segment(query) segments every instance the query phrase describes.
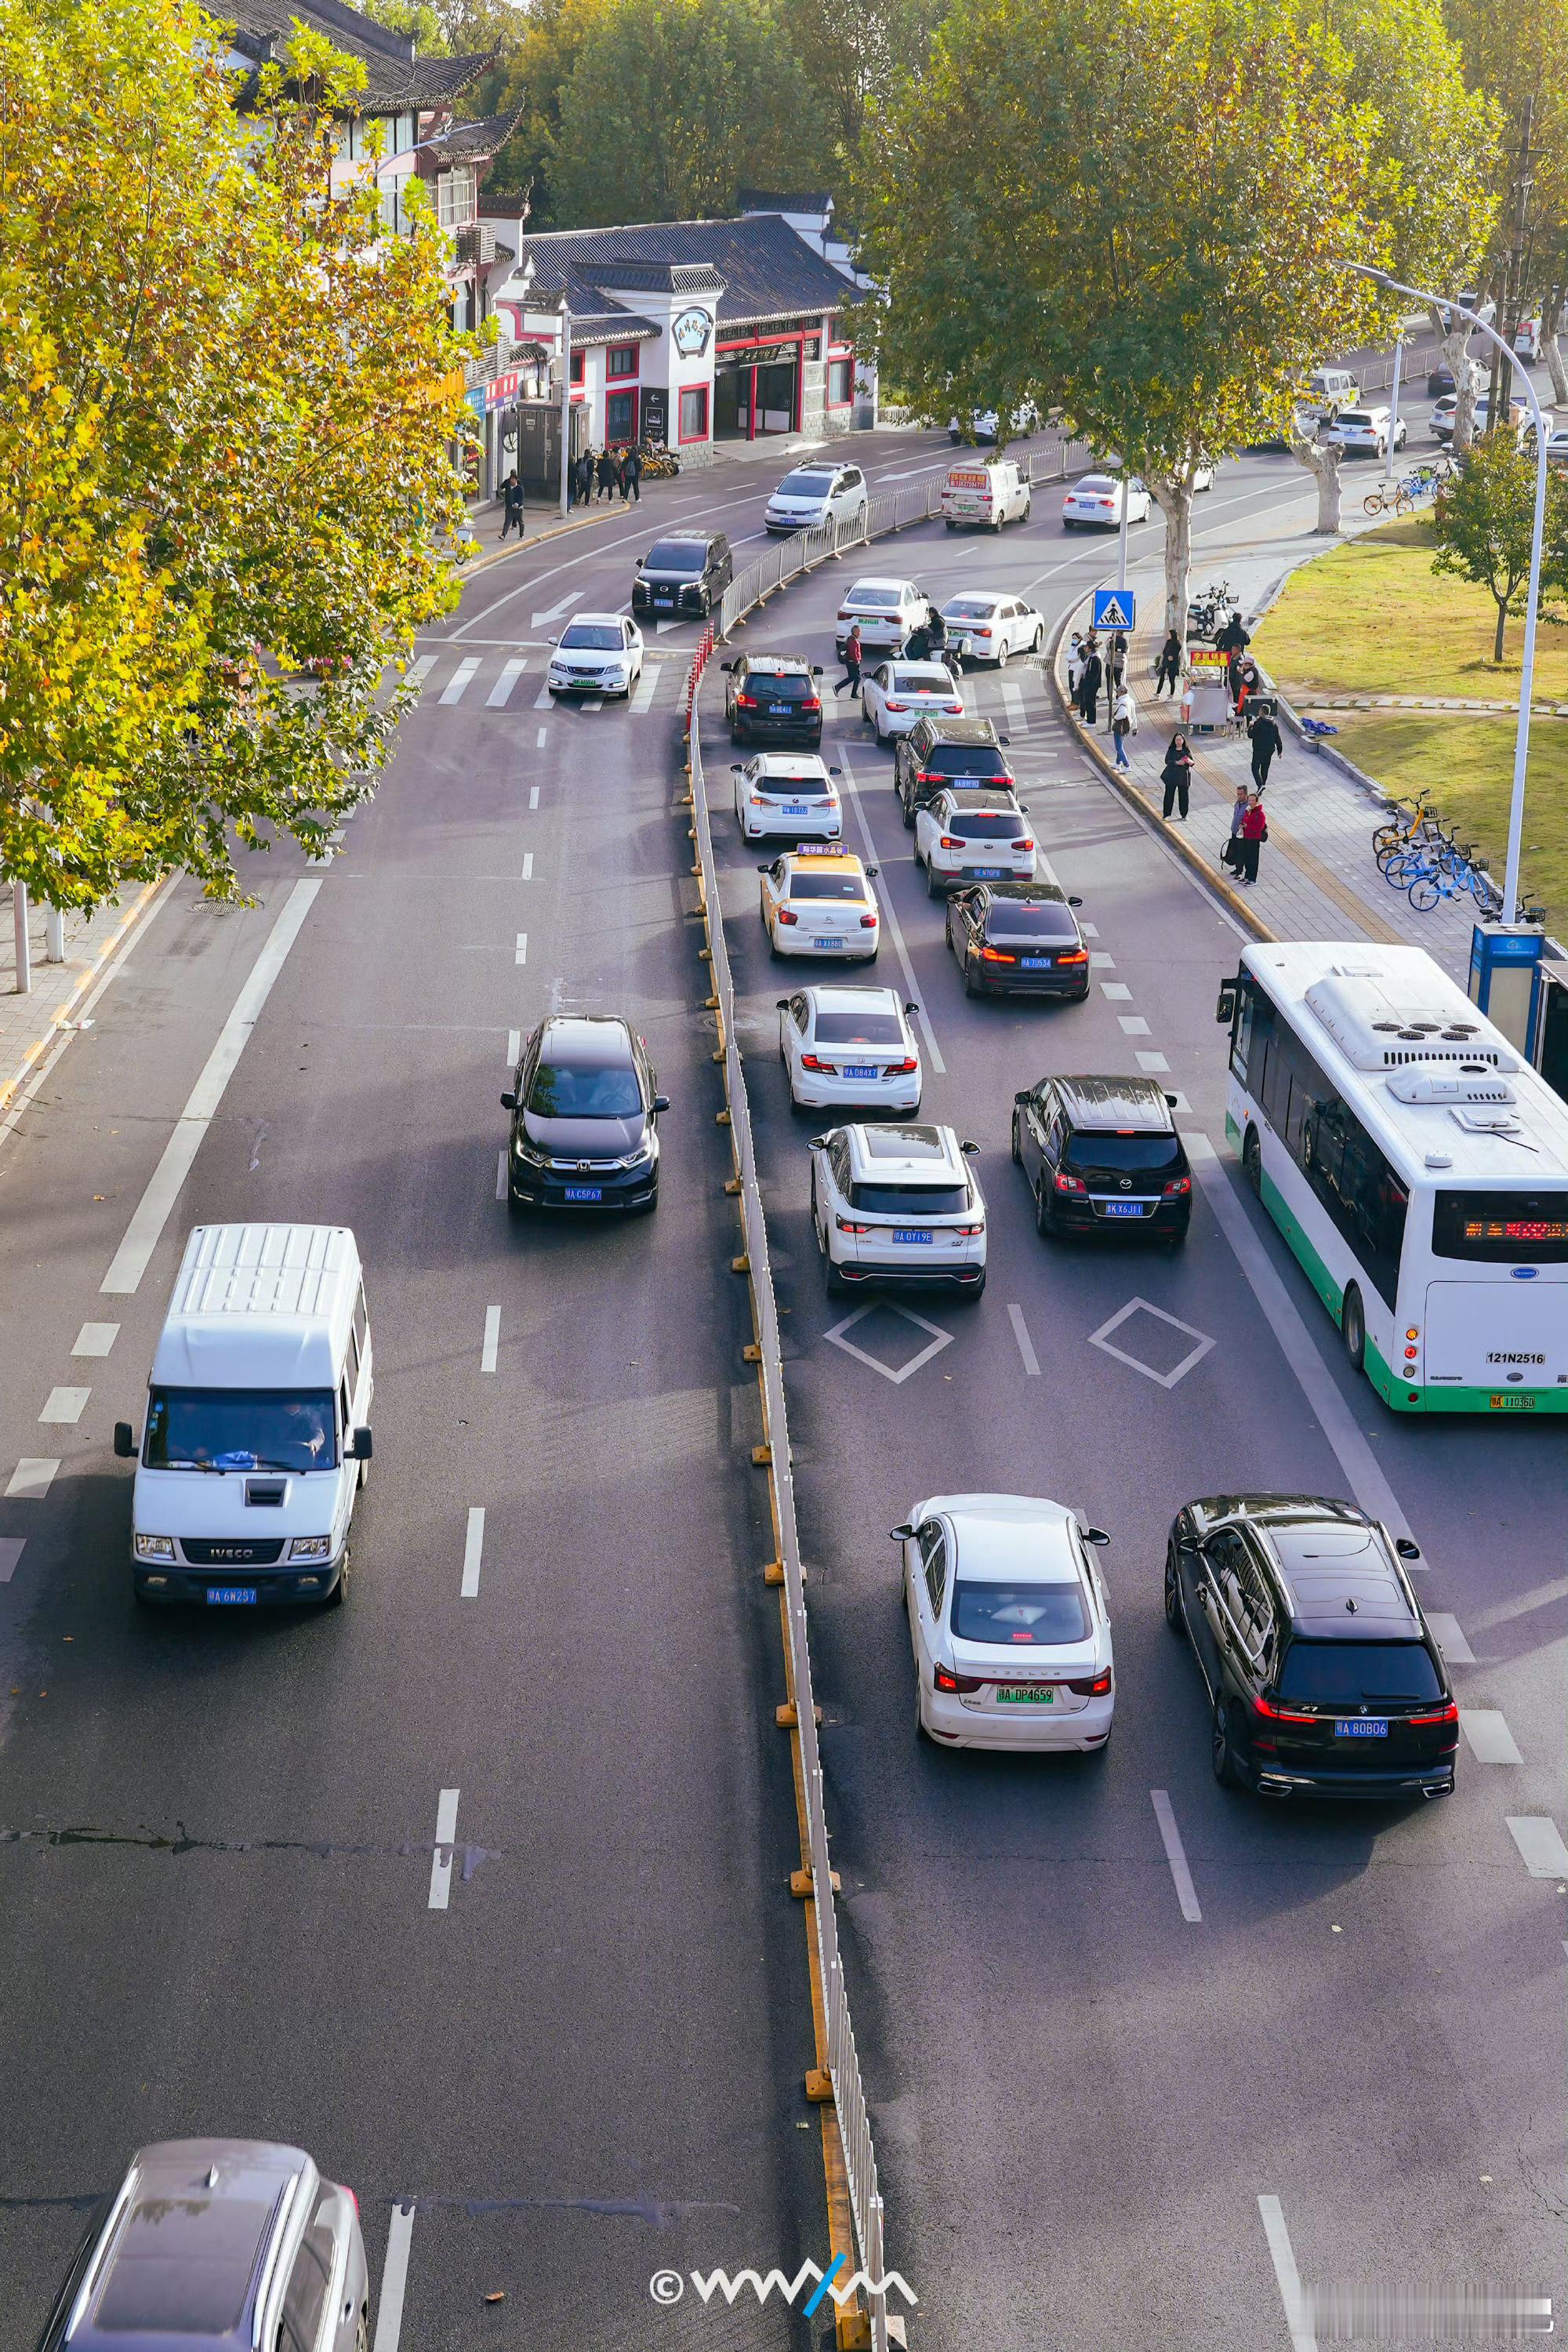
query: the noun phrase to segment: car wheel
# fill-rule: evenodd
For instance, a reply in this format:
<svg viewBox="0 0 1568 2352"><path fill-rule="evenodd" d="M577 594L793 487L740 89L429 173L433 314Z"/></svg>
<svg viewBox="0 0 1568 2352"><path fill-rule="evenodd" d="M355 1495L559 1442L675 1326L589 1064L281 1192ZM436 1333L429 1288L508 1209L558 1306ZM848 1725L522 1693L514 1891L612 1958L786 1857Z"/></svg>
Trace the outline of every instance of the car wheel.
<svg viewBox="0 0 1568 2352"><path fill-rule="evenodd" d="M1184 1634L1185 1631L1173 1551L1168 1547L1164 1570L1163 1600L1165 1620L1172 1631Z"/></svg>
<svg viewBox="0 0 1568 2352"><path fill-rule="evenodd" d="M1044 635L1043 622L1037 625L1031 642L1030 650L1032 654L1038 655L1043 648Z"/></svg>
<svg viewBox="0 0 1568 2352"><path fill-rule="evenodd" d="M782 951L778 946L775 936L770 929L768 934L770 957L773 960L783 960Z"/></svg>
<svg viewBox="0 0 1568 2352"><path fill-rule="evenodd" d="M1056 1229L1054 1216L1048 1202L1044 1169L1035 1191L1036 1228L1037 1234L1044 1238L1054 1237Z"/></svg>
<svg viewBox="0 0 1568 2352"><path fill-rule="evenodd" d="M1016 1109L1011 1127L1011 1155L1014 1164L1023 1166L1023 1158L1021 1149L1019 1118Z"/></svg>
<svg viewBox="0 0 1568 2352"><path fill-rule="evenodd" d="M326 1597L323 1606L327 1608L340 1608L346 1600L352 1574L350 1549L345 1547L337 1580L331 1591Z"/></svg>
<svg viewBox="0 0 1568 2352"><path fill-rule="evenodd" d="M879 748L886 748L889 740L882 728L879 715L874 714L871 720L874 739Z"/></svg>
<svg viewBox="0 0 1568 2352"><path fill-rule="evenodd" d="M1257 1128L1249 1125L1244 1140L1242 1159L1244 1174L1255 1194L1261 1197L1261 1148Z"/></svg>
<svg viewBox="0 0 1568 2352"><path fill-rule="evenodd" d="M935 900L943 895L943 886L942 880L931 868L928 860L927 865L926 884L928 896Z"/></svg>
<svg viewBox="0 0 1568 2352"><path fill-rule="evenodd" d="M1063 527L1064 532L1071 531L1076 529L1076 523L1073 520L1063 517Z"/></svg>
<svg viewBox="0 0 1568 2352"><path fill-rule="evenodd" d="M945 528L948 532L952 532L956 530L957 525L955 521L948 519L945 522Z"/></svg>
<svg viewBox="0 0 1568 2352"><path fill-rule="evenodd" d="M1010 648L1008 640L1005 633L996 654L994 667L999 671L1005 667L1009 657Z"/></svg>
<svg viewBox="0 0 1568 2352"><path fill-rule="evenodd" d="M1352 1283L1345 1291L1342 1306L1341 1329L1346 1355L1353 1370L1359 1371L1363 1369L1365 1346L1364 1310L1359 1288Z"/></svg>
<svg viewBox="0 0 1568 2352"><path fill-rule="evenodd" d="M1233 1788L1238 1785L1240 1778L1236 1762L1227 1706L1222 1696L1215 1703L1211 1730L1211 1765L1215 1779L1223 1787Z"/></svg>
<svg viewBox="0 0 1568 2352"><path fill-rule="evenodd" d="M1032 499L1026 499L1019 520L1026 525L1030 520L1032 514Z"/></svg>

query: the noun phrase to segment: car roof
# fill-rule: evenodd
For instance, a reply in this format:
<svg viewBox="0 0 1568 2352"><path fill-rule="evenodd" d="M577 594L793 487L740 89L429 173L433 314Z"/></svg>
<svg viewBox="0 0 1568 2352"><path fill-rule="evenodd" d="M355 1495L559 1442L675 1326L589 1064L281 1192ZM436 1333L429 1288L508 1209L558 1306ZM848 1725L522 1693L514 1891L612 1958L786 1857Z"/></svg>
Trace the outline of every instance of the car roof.
<svg viewBox="0 0 1568 2352"><path fill-rule="evenodd" d="M1008 791L983 782L973 786L947 785L936 793L935 799L952 801L969 811L994 810L999 812L1016 813L1016 803Z"/></svg>
<svg viewBox="0 0 1568 2352"><path fill-rule="evenodd" d="M1056 883L1012 881L989 884L981 886L990 900L1026 905L1067 903L1067 894Z"/></svg>
<svg viewBox="0 0 1568 2352"><path fill-rule="evenodd" d="M747 764L756 771L768 774L783 774L798 775L804 773L824 774L827 772L826 763L819 754L809 751L773 751L756 753Z"/></svg>
<svg viewBox="0 0 1568 2352"><path fill-rule="evenodd" d="M611 1066L629 1063L633 1055L633 1037L629 1024L622 1016L602 1015L550 1015L542 1025L540 1054L544 1063L597 1064Z"/></svg>
<svg viewBox="0 0 1568 2352"><path fill-rule="evenodd" d="M949 1520L957 1541L956 1574L1042 1582L1079 1582L1082 1570L1070 1534L1076 1517L1070 1509L1049 1499L986 1493L960 1493L931 1497L921 1507L923 1514L940 1514Z"/></svg>
<svg viewBox="0 0 1568 2352"><path fill-rule="evenodd" d="M854 1012L886 1011L902 1013L902 1002L897 991L889 987L845 985L829 983L805 987L801 992L812 1003L816 1012Z"/></svg>
<svg viewBox="0 0 1568 2352"><path fill-rule="evenodd" d="M879 1178L948 1184L967 1175L967 1165L953 1129L924 1124L889 1125L879 1123L876 1126L851 1125L844 1130L848 1141L853 1172L860 1179Z"/></svg>
<svg viewBox="0 0 1568 2352"><path fill-rule="evenodd" d="M753 649L742 655L741 659L748 669L764 668L781 672L810 671L811 666L808 657L802 655L757 651Z"/></svg>
<svg viewBox="0 0 1568 2352"><path fill-rule="evenodd" d="M995 727L989 719L972 717L942 717L932 714L922 714L915 725L925 730L935 746L944 742L958 744L984 744L1000 749Z"/></svg>
<svg viewBox="0 0 1568 2352"><path fill-rule="evenodd" d="M845 602L868 589L895 591L900 593L912 589L917 594L921 593L914 583L905 579L883 575L868 575L856 580L845 593Z"/></svg>
<svg viewBox="0 0 1568 2352"><path fill-rule="evenodd" d="M829 845L814 853L810 848L784 853L782 861L787 869L815 870L819 869L848 871L860 876L865 872L858 854L833 845Z"/></svg>
<svg viewBox="0 0 1568 2352"><path fill-rule="evenodd" d="M566 627L585 624L618 626L626 620L626 616L616 612L579 611L573 614L565 624Z"/></svg>
<svg viewBox="0 0 1568 2352"><path fill-rule="evenodd" d="M1153 1132L1173 1129L1172 1112L1163 1091L1153 1078L1121 1076L1069 1076L1051 1072L1050 1078L1075 1126L1100 1129L1137 1129Z"/></svg>
<svg viewBox="0 0 1568 2352"><path fill-rule="evenodd" d="M1213 1496L1188 1507L1202 1518L1244 1526L1259 1539L1282 1590L1294 1628L1313 1639L1420 1638L1420 1618L1405 1578L1377 1522L1349 1502L1304 1495L1274 1494Z"/></svg>

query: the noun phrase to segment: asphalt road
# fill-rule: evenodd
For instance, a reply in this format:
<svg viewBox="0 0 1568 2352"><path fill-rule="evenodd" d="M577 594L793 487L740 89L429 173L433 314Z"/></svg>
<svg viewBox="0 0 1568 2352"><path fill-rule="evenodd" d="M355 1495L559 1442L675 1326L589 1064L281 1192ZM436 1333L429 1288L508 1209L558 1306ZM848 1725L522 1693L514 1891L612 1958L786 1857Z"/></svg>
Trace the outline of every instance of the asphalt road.
<svg viewBox="0 0 1568 2352"><path fill-rule="evenodd" d="M573 607L624 601L630 560L665 520L712 517L744 558L774 474L764 467L681 481L508 560L422 645L424 698L374 803L330 868L258 860L259 913L218 912L176 889L0 1158L0 1400L11 1457L59 1455L39 1500L0 1498L0 1538L25 1539L0 1608L0 2028L12 2058L0 2171L0 2347L29 2345L81 2220L140 2141L223 2129L296 2138L361 2193L376 2278L396 2200L417 2200L402 2345L781 2342L779 2309L652 2310L654 2268L780 2263L823 2252L822 2175L799 2080L811 2054L786 1748L771 1727L781 1689L685 820L675 807L675 710L692 630L649 639L656 680L640 709L537 710L545 641ZM1153 2340L1249 2352L1290 2342L1259 2197L1280 2219L1308 2278L1419 2275L1560 2289L1561 1902L1531 1879L1504 1824L1558 1804L1563 1575L1559 1441L1549 1428L1424 1429L1385 1416L1342 1372L1313 1298L1235 1193L1228 1219L1260 1235L1348 1427L1369 1445L1430 1559L1430 1605L1452 1613L1480 1662L1459 1672L1466 1706L1501 1708L1523 1755L1517 1767L1465 1759L1456 1799L1413 1818L1265 1811L1211 1784L1196 1668L1159 1612L1163 1531L1173 1507L1230 1482L1347 1491L1347 1472L1301 1388L1302 1329L1269 1318L1205 1202L1178 1260L1054 1252L1038 1243L1005 1152L1015 1088L1050 1066L1134 1067L1133 1052L1163 1052L1189 1129L1219 1139L1218 978L1237 954L1229 919L1098 782L1021 669L977 689L1008 719L1040 839L1083 898L1100 954L1094 1001L1081 1008L1015 1012L964 1001L884 780L847 710L830 739L845 754L944 1070L925 1104L984 1143L992 1274L976 1307L913 1302L944 1343L897 1384L826 1338L858 1302L826 1302L805 1215L806 1128L790 1120L756 914L754 856L719 835L792 1360L787 1372L857 2031L875 2105L891 2257L921 2295L910 2340L1094 2352ZM124 1570L129 1466L113 1462L116 1418L133 1417L183 1234L194 1222L240 1217L345 1220L367 1263L378 1362L375 1462L348 1608L326 1621L143 1619ZM921 1752L887 1528L940 1486L999 1486L1077 1503L1114 1531L1103 1559L1116 1614L1119 1717L1104 1763L1045 1767ZM672 1101L658 1214L625 1229L509 1232L495 1180L510 1033L554 1006L636 1013ZM771 607L768 639L829 654L839 583L859 570L1031 589L1048 613L1106 571L1106 549L1064 539L1049 502L998 543L918 531L826 570ZM265 937L300 879L321 884L139 1288L107 1300L98 1286ZM1202 562L1310 508L1310 483L1281 458L1227 466L1196 518ZM847 1336L896 1371L931 1336L876 1307ZM1182 1917L1150 1791L1168 1792L1202 1917ZM459 1790L448 1910L426 1905L442 1790ZM945 459L938 436L855 445L877 476ZM479 1594L459 1593L468 1512L486 1512ZM79 1421L39 1428L55 1386L90 1383ZM118 1318L109 1356L73 1361L84 1320ZM1106 1339L1166 1374L1208 1341L1172 1388L1105 1351ZM497 1370L480 1369L486 1309L501 1309Z"/></svg>

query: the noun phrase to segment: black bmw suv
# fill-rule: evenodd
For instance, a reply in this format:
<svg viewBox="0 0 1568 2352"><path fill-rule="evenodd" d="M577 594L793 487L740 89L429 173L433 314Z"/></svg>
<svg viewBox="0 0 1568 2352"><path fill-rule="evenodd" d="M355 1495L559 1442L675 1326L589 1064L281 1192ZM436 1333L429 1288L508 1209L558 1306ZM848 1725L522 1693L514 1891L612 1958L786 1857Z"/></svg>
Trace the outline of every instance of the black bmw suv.
<svg viewBox="0 0 1568 2352"><path fill-rule="evenodd" d="M1164 1574L1164 1613L1173 1631L1186 1634L1198 1659L1212 1708L1211 1762L1216 1780L1284 1797L1298 1794L1389 1800L1443 1796L1453 1790L1459 1716L1444 1664L1403 1564L1419 1551L1348 1503L1299 1496L1208 1496L1185 1505L1170 1528Z"/></svg>
<svg viewBox="0 0 1568 2352"><path fill-rule="evenodd" d="M961 890L948 899L945 942L959 961L967 995L1034 993L1083 1001L1089 993L1089 955L1074 911L1082 899L1066 895L1055 883L1013 881L980 885Z"/></svg>
<svg viewBox="0 0 1568 2352"><path fill-rule="evenodd" d="M892 785L900 799L906 829L912 829L918 811L927 805L946 786L984 785L1014 792L1016 780L1003 751L1009 739L998 735L992 722L985 719L942 718L922 713L907 733L895 740Z"/></svg>
<svg viewBox="0 0 1568 2352"><path fill-rule="evenodd" d="M781 740L804 741L814 748L820 745L823 730L823 706L816 682L823 670L800 656L751 651L720 666L727 675L726 716L732 743Z"/></svg>
<svg viewBox="0 0 1568 2352"><path fill-rule="evenodd" d="M634 615L677 618L707 617L731 582L733 567L730 544L724 533L676 532L658 540L640 562L634 579L631 602Z"/></svg>
<svg viewBox="0 0 1568 2352"><path fill-rule="evenodd" d="M1177 1247L1185 1240L1191 1217L1191 1166L1172 1119L1174 1099L1147 1077L1050 1076L1014 1097L1012 1158L1023 1168L1035 1199L1037 1229L1043 1235L1135 1234Z"/></svg>

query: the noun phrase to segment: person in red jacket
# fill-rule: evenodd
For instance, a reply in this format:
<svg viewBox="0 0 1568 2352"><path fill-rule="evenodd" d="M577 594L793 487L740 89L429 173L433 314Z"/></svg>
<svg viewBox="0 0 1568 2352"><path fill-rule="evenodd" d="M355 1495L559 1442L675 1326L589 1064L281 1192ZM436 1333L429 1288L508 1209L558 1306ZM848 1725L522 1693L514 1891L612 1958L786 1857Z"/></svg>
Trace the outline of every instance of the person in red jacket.
<svg viewBox="0 0 1568 2352"><path fill-rule="evenodd" d="M1238 845L1242 882L1249 885L1257 884L1260 846L1268 838L1267 821L1259 792L1254 791L1248 794L1247 805L1242 820Z"/></svg>

